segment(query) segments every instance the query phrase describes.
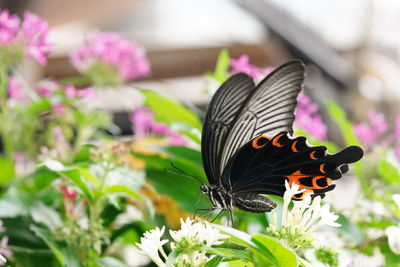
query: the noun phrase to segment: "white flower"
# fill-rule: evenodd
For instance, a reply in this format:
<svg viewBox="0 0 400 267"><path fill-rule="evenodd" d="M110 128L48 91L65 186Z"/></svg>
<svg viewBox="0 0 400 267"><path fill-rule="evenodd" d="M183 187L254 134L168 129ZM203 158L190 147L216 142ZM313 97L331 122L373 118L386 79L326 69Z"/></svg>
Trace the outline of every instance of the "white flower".
<svg viewBox="0 0 400 267"><path fill-rule="evenodd" d="M388 226L385 231L388 238L389 247L391 248L392 252L398 255L400 254L400 228L395 226Z"/></svg>
<svg viewBox="0 0 400 267"><path fill-rule="evenodd" d="M0 254L0 263L4 264L5 263L7 262L6 258L4 257Z"/></svg>
<svg viewBox="0 0 400 267"><path fill-rule="evenodd" d="M181 229L177 231L170 230L170 234L174 241L171 245L172 250L178 249L183 251L176 260L176 266L202 266L211 259L206 256L206 252L209 247L223 243L222 239L228 238L227 235L220 234L219 230L214 228L207 222L198 222L194 223L189 217L185 221L181 218Z"/></svg>
<svg viewBox="0 0 400 267"><path fill-rule="evenodd" d="M393 200L396 204L399 209L400 209L400 194L396 194L392 195L392 198Z"/></svg>
<svg viewBox="0 0 400 267"><path fill-rule="evenodd" d="M283 201L284 201L282 211L281 225L280 227L277 221L277 215L274 209L272 212L270 224L267 230L272 235L282 239L293 239L287 242L297 247L296 243L306 241L311 243L312 237L312 233L325 225L336 227L340 226L340 224L336 223L338 216L331 212L328 204L321 206L321 198L318 196L312 200L310 194L307 194L302 201L293 201L293 208L289 211L289 205L294 195L304 192L304 190L299 190L299 185L293 183L290 187L287 181L285 183L286 190L284 194Z"/></svg>
<svg viewBox="0 0 400 267"><path fill-rule="evenodd" d="M210 247L214 245L222 244L224 242L220 239L225 239L229 237L226 235L220 234L218 230L212 227L209 223L205 223L199 222L195 223L188 217L185 222L182 218L181 221L181 229L177 231L170 230L170 234L175 242L170 246L174 249L177 247L187 248L200 247L204 245Z"/></svg>
<svg viewBox="0 0 400 267"><path fill-rule="evenodd" d="M160 257L159 252L166 260L167 256L162 247L164 244L168 242L168 240L161 240L161 238L165 230L165 226L163 226L161 230L157 227L155 229L145 232L143 237L141 237L141 243L136 243L136 244L142 252L148 256L157 266L167 266L164 262Z"/></svg>

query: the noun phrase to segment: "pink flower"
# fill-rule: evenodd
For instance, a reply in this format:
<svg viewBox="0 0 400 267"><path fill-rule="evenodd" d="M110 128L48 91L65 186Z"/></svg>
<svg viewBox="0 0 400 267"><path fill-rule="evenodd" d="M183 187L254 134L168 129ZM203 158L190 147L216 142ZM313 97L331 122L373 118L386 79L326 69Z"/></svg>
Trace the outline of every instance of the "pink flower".
<svg viewBox="0 0 400 267"><path fill-rule="evenodd" d="M87 99L94 98L96 95L96 91L91 88L82 88L77 90L77 96L80 98Z"/></svg>
<svg viewBox="0 0 400 267"><path fill-rule="evenodd" d="M15 100L21 100L26 98L27 96L27 95L23 89L21 84L14 76L10 76L8 81L8 85L7 90L9 98Z"/></svg>
<svg viewBox="0 0 400 267"><path fill-rule="evenodd" d="M94 90L90 88L76 88L72 85L67 85L64 89L65 96L70 99L77 98L94 98L96 94L95 95L95 90Z"/></svg>
<svg viewBox="0 0 400 267"><path fill-rule="evenodd" d="M379 134L381 134L385 132L388 128L388 124L384 118L385 117L381 114L377 114L379 113L375 112L371 111L373 112L369 112L368 116L370 121L371 127Z"/></svg>
<svg viewBox="0 0 400 267"><path fill-rule="evenodd" d="M272 71L272 68L268 68L264 71L249 63L249 56L247 55L243 55L237 59L230 59L230 65L232 70L232 74L242 73L246 73L254 79L264 78L266 76Z"/></svg>
<svg viewBox="0 0 400 267"><path fill-rule="evenodd" d="M327 140L327 128L322 119L322 118L318 112L319 110L318 106L314 103L311 100L307 95L301 92L297 98L297 106L295 110L295 123L303 129L312 136L321 140Z"/></svg>
<svg viewBox="0 0 400 267"><path fill-rule="evenodd" d="M373 145L377 140L380 137L388 130L388 124L384 118L382 114L379 114L375 112L369 112L368 116L369 120L369 124L357 124L353 125L353 130L355 134L365 146L369 147Z"/></svg>
<svg viewBox="0 0 400 267"><path fill-rule="evenodd" d="M10 15L8 10L3 10L0 14L0 43L4 45L9 45L22 46L24 51L27 56L35 60L42 65L46 65L47 61L46 56L50 50L50 45L48 42L48 33L50 29L47 22L31 12L24 12L24 19L21 25L18 17L14 14Z"/></svg>
<svg viewBox="0 0 400 267"><path fill-rule="evenodd" d="M142 49L138 47L138 45L129 41L121 36L114 33L106 32L98 32L93 34L90 40L87 40L85 44L78 50L71 54L70 59L71 62L74 67L81 72L85 72L94 64L100 62L104 62L108 64L117 71L122 81L125 81L136 78L146 76L150 74L150 68L149 63Z"/></svg>
<svg viewBox="0 0 400 267"><path fill-rule="evenodd" d="M364 145L368 147L372 145L378 137L379 135L377 131L365 124L356 124L354 125L353 126L353 130L355 134Z"/></svg>
<svg viewBox="0 0 400 267"><path fill-rule="evenodd" d="M47 98L51 97L55 91L59 89L60 85L56 82L51 80L41 80L39 84L37 90L39 94L40 95Z"/></svg>
<svg viewBox="0 0 400 267"><path fill-rule="evenodd" d="M137 137L141 138L154 135L159 136L163 136L168 138L171 145L178 146L182 146L186 144L186 142L182 135L170 129L166 124L162 123L158 123L154 121L154 113L150 109L146 108L141 108L134 111L130 117L130 119L134 133Z"/></svg>
<svg viewBox="0 0 400 267"><path fill-rule="evenodd" d="M65 113L66 109L64 104L62 103L57 103L53 105L52 108L55 113L59 115L63 115Z"/></svg>
<svg viewBox="0 0 400 267"><path fill-rule="evenodd" d="M14 40L18 31L20 25L20 21L18 17L14 14L10 14L8 10L4 10L0 12L0 43L3 44L7 44Z"/></svg>
<svg viewBox="0 0 400 267"><path fill-rule="evenodd" d="M73 85L67 85L64 89L65 96L70 99L75 98L77 94L76 89Z"/></svg>
<svg viewBox="0 0 400 267"><path fill-rule="evenodd" d="M47 22L36 15L29 12L24 12L24 20L22 24L21 34L24 43L26 47L26 51L29 57L34 59L42 65L46 65L47 63L46 55L49 53L51 45L48 42L48 35L50 28Z"/></svg>
<svg viewBox="0 0 400 267"><path fill-rule="evenodd" d="M3 236L1 240L0 241L0 255L4 257L5 258L11 258L12 256L12 251L8 249L8 242L9 240L7 236ZM3 225L3 223L0 219L0 233L5 232L6 229L5 228ZM5 264L6 263L0 260L0 266Z"/></svg>

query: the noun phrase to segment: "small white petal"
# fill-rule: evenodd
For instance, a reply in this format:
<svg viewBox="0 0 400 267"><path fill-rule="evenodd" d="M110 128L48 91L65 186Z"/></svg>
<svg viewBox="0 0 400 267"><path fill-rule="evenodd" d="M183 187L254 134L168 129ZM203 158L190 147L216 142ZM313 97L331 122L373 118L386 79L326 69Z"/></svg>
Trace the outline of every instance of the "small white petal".
<svg viewBox="0 0 400 267"><path fill-rule="evenodd" d="M395 226L388 226L385 231L388 238L389 247L391 248L392 252L398 255L400 255L400 228Z"/></svg>
<svg viewBox="0 0 400 267"><path fill-rule="evenodd" d="M392 198L393 200L396 204L399 209L400 209L400 194L396 194L392 195Z"/></svg>
<svg viewBox="0 0 400 267"><path fill-rule="evenodd" d="M61 162L49 159L48 159L43 162L43 163L46 167L53 171L57 171L56 172L65 170L66 169L64 165Z"/></svg>

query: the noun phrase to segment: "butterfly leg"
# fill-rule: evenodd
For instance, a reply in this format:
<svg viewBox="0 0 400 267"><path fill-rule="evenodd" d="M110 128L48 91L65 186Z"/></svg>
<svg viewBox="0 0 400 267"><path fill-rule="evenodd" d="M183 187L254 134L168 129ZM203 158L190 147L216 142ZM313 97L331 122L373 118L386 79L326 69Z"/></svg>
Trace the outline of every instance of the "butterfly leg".
<svg viewBox="0 0 400 267"><path fill-rule="evenodd" d="M224 210L225 209L221 209L221 210L218 214L211 222L212 223L221 215Z"/></svg>

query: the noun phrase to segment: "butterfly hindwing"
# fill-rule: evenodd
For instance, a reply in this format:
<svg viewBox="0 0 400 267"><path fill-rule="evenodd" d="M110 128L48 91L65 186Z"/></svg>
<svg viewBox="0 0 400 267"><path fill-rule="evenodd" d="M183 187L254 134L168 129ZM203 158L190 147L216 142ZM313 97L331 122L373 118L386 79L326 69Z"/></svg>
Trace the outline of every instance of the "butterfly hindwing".
<svg viewBox="0 0 400 267"><path fill-rule="evenodd" d="M304 137L291 138L287 132L281 132L272 137L262 136L255 138L242 147L232 158L226 171L223 176L229 180L227 183L233 192L249 192L278 195L283 196L285 189L285 181L298 184L300 188L314 195L319 195L324 196L325 192L332 190L335 186L332 181L340 178L343 172L348 170L347 164L357 161L362 157L363 153L360 147L352 146L332 155L326 153L326 147L322 146L309 146ZM304 194L295 197L293 199L301 199Z"/></svg>

